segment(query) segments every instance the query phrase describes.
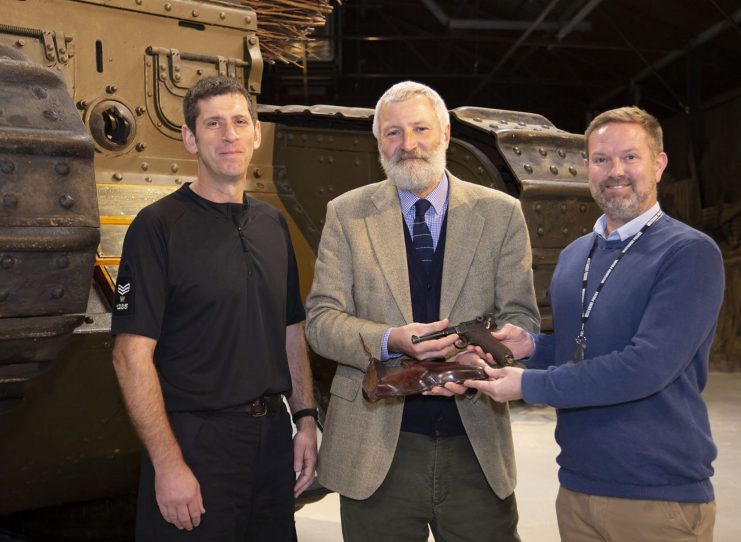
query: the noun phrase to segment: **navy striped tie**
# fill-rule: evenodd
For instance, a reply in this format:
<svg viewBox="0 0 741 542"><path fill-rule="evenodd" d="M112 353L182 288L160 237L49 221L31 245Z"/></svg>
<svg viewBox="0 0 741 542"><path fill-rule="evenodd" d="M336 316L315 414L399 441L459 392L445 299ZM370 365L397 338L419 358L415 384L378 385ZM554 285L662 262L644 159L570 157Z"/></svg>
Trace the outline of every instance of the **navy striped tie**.
<svg viewBox="0 0 741 542"><path fill-rule="evenodd" d="M425 214L431 205L429 201L425 199L419 199L415 204L415 216L413 226L413 244L416 255L423 265L427 274L429 272L434 252L432 236L425 220Z"/></svg>

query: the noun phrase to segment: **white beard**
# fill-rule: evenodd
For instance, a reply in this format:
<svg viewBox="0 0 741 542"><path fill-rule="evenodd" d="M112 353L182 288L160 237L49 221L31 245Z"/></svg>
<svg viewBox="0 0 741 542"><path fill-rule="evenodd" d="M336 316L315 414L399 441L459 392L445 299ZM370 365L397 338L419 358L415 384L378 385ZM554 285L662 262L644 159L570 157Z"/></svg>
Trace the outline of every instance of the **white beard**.
<svg viewBox="0 0 741 542"><path fill-rule="evenodd" d="M415 193L422 193L434 187L442 178L446 165L446 149L442 142L428 154L418 149L410 152L398 149L390 158L386 158L383 153L379 152L380 162L388 178L394 183L397 188Z"/></svg>

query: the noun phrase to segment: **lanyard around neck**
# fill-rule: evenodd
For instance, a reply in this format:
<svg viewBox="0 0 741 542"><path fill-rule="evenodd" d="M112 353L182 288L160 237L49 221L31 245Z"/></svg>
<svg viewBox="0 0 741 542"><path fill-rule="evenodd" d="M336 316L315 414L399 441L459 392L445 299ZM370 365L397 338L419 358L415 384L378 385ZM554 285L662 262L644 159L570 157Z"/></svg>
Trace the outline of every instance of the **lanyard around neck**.
<svg viewBox="0 0 741 542"><path fill-rule="evenodd" d="M580 331L576 338L576 347L574 355L574 361L578 362L583 360L586 350L587 342L585 334L585 327L597 299L608 278L618 263L628 251L643 235L648 229L652 225L662 216L663 212L659 209L646 223L641 229L620 252L605 273L598 285L587 306L584 306L586 295L589 274L592 258L592 254L597 242L596 236L586 260L585 265L582 282L581 298L582 310Z"/></svg>

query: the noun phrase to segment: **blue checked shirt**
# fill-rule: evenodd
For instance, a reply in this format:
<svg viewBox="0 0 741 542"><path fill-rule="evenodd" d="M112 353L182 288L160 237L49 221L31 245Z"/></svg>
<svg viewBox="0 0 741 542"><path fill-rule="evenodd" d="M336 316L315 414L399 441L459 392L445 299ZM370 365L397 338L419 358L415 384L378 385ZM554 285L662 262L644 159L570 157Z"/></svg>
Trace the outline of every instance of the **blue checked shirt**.
<svg viewBox="0 0 741 542"><path fill-rule="evenodd" d="M445 173L442 180L432 192L425 197L431 204L425 215L425 221L431 233L433 242L433 248L436 249L448 206L449 179ZM419 198L411 192L405 190L397 189L403 217L410 235L413 236L413 226L415 215L415 204ZM381 353L381 360L384 361L402 355L388 352L388 339L391 331L389 327L382 338Z"/></svg>

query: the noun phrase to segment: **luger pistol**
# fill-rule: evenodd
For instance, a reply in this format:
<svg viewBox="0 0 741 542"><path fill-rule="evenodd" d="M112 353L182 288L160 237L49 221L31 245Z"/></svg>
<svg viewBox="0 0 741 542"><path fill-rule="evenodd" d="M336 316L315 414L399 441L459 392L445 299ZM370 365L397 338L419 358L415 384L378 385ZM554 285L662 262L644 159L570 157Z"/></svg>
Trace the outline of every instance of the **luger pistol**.
<svg viewBox="0 0 741 542"><path fill-rule="evenodd" d="M440 331L420 336L412 335L411 340L414 345L421 342L443 338L456 333L459 337L455 344L457 348L462 349L469 345L478 346L486 353L491 354L497 365L501 367L505 367L513 365L515 361L512 351L491 335L491 331L496 330L497 326L493 315L488 314L474 318L476 319L457 324Z"/></svg>
<svg viewBox="0 0 741 542"><path fill-rule="evenodd" d="M437 386L444 386L447 382L462 383L468 379L478 380L488 378L484 368L480 366L463 365L458 362L446 362L442 360L431 360L421 361L404 358L397 360L392 364L386 364L372 357L361 336L361 342L370 359L362 384L364 395L368 401L373 402L383 398L403 396L417 394ZM469 344L481 347L484 352L490 353L498 366L511 366L514 362L513 354L508 348L491 336L491 331L497 328L493 315L487 314L470 321L461 323L441 331L420 336L411 336L414 344L448 336L455 333L459 337L455 344L459 348L464 348Z"/></svg>

